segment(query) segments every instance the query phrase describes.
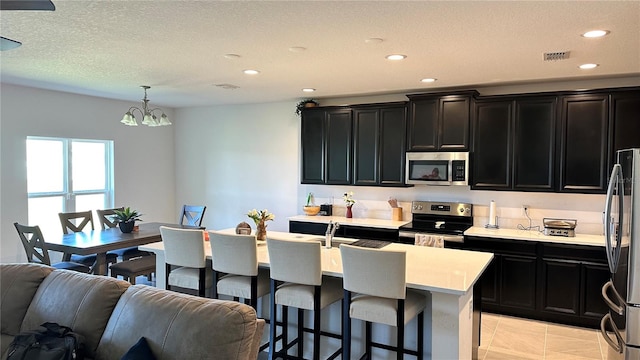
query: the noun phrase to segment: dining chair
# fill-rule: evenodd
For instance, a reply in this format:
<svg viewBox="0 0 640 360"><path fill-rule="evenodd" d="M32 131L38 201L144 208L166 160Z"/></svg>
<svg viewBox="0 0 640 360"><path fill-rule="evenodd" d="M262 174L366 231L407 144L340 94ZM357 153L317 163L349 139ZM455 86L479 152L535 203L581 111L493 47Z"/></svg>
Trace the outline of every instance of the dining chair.
<svg viewBox="0 0 640 360"><path fill-rule="evenodd" d="M113 220L112 216L115 215L115 211L118 210L122 211L125 208L121 207L120 208L106 209L97 209L96 212L98 220L99 221L101 230L105 230L111 228L117 227L117 223ZM137 246L131 247L115 250L108 252L115 254L124 260L129 260L136 257L147 256L152 254L149 252L139 250Z"/></svg>
<svg viewBox="0 0 640 360"><path fill-rule="evenodd" d="M14 224L26 253L28 263L37 263L52 266L58 269L63 269L86 273L90 272L91 268L79 263L65 261L57 263L51 264L51 262L46 243L39 226L32 226L22 225L16 222Z"/></svg>
<svg viewBox="0 0 640 360"><path fill-rule="evenodd" d="M180 224L183 225L195 226L200 227L203 220L203 217L207 206L182 205L183 206L180 218Z"/></svg>
<svg viewBox="0 0 640 360"><path fill-rule="evenodd" d="M176 287L196 290L199 296L204 297L207 289L211 287L212 282L210 273L207 268L204 239L204 230L196 229L183 229L160 226L160 232L165 249L166 283L166 289L170 289L170 287Z"/></svg>
<svg viewBox="0 0 640 360"><path fill-rule="evenodd" d="M402 251L393 251L360 247L342 244L340 250L342 260L344 293L343 312L343 352L342 359L349 360L351 351L351 318L365 321L365 345L366 353L362 357L371 357L372 346L396 352L397 360L403 359L404 354L414 355L419 359L423 359L424 317L424 312L427 302L426 295L406 289L406 253ZM397 327L397 345L395 346L373 342L371 338L372 322ZM404 343L405 325L417 315L417 350L410 350L405 348Z"/></svg>
<svg viewBox="0 0 640 360"><path fill-rule="evenodd" d="M257 299L269 293L269 274L267 269L258 269L257 250L257 244L255 235L244 235L230 234L214 231L209 231L209 239L212 256L213 280L213 297L217 299L219 295L231 296L237 301L242 298L246 303L257 309Z"/></svg>
<svg viewBox="0 0 640 360"><path fill-rule="evenodd" d="M91 230L95 229L91 210L88 211L63 213L59 213L59 217L64 235L70 232L80 232L85 230L90 225ZM95 254L89 255L64 254L64 260L80 263L90 267L93 267L96 261L97 256ZM106 253L106 260L107 264L112 264L117 262L117 255L112 253Z"/></svg>
<svg viewBox="0 0 640 360"><path fill-rule="evenodd" d="M309 330L305 329L304 310L313 311L313 327L310 331L313 335L313 360L320 360L320 343L321 335L341 339L341 334L335 334L321 331L321 313L324 308L342 299L343 295L342 281L337 278L322 277L321 245L322 237L315 241L296 241L267 237L267 247L269 255L270 269L270 310L271 318L269 350L270 359L281 356L287 358L289 348L297 344L297 358L302 358L304 353L304 332ZM290 307L298 308L297 321L297 338L289 342L287 333L288 323L286 313ZM282 333L280 337L276 336L276 323L272 320L277 319L277 305L282 306ZM329 356L323 359L333 359L341 354L342 349L338 348ZM279 339L281 344L281 348L277 353L275 348Z"/></svg>

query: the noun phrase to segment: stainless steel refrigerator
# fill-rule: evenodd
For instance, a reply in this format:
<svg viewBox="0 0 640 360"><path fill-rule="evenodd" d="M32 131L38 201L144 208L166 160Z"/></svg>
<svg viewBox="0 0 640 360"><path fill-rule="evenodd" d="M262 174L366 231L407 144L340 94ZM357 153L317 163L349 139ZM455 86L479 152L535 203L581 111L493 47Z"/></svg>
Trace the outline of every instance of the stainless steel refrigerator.
<svg viewBox="0 0 640 360"><path fill-rule="evenodd" d="M607 256L611 278L602 288L602 297L609 307L609 312L601 319L601 332L608 345L608 360L620 359L629 360L640 360L640 149L629 149L618 151L615 165L612 171L605 202L604 225Z"/></svg>

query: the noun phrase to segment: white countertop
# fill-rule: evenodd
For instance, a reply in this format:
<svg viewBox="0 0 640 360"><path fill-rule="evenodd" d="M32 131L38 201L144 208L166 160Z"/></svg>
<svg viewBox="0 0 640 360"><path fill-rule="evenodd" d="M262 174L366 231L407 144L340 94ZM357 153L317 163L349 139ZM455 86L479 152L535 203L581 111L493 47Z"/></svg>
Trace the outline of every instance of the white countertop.
<svg viewBox="0 0 640 360"><path fill-rule="evenodd" d="M492 253L417 246L396 243L392 243L382 248L386 250L394 250L407 251L407 273L406 280L408 288L448 294L462 295L471 290L473 285L487 267L493 257ZM329 249L322 247L322 266L323 274L329 276L342 277L342 266L340 252L338 247L333 247ZM268 231L267 236L277 238L300 241L322 238L316 235L307 235L272 231ZM264 243L260 242L258 248L258 261L260 267L269 267L268 251ZM164 251L164 244L160 242L138 247L142 250L155 252ZM208 259L211 253L210 245L206 244L205 249ZM224 232L235 233L235 229L225 229ZM356 240L339 238L341 240Z"/></svg>
<svg viewBox="0 0 640 360"><path fill-rule="evenodd" d="M288 218L288 220L293 221L328 224L330 221L339 223L343 225L378 228L397 229L401 226L411 222L408 220L398 221L381 219L365 218L348 218L340 216L318 216L297 215Z"/></svg>
<svg viewBox="0 0 640 360"><path fill-rule="evenodd" d="M486 229L488 228L473 226L463 233L466 236L497 238L532 241L555 243L574 245L601 246L605 246L605 239L603 235L578 234L574 237L551 236L547 236L540 232L535 230L503 229Z"/></svg>

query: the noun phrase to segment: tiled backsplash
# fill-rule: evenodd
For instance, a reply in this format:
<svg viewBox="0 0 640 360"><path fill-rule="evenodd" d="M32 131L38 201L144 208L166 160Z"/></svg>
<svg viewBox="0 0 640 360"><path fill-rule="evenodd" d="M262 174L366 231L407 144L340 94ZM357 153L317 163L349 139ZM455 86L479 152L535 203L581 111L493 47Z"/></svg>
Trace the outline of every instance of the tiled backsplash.
<svg viewBox="0 0 640 360"><path fill-rule="evenodd" d="M596 211L544 208L542 203L547 202L553 206L573 208L580 207L580 201L584 202L582 208L599 208L600 199L582 199L583 195L569 194L529 194L531 198L524 200L518 198L524 193L519 193L508 199L500 196L514 193L499 193L493 192L490 197L496 199L496 212L500 228L515 229L530 226L529 221L521 207L513 207L512 203L527 202L533 205L529 207L528 213L531 219L531 227L543 230L543 218L573 219L577 220L576 233L603 235L602 211ZM392 219L392 210L387 201L373 200L366 200L359 198L353 209L353 217L359 218ZM489 209L489 201L483 199L483 203L478 203L471 200L456 200L463 202L472 202L473 208L474 226L483 226L488 223ZM333 203L333 216L345 216L346 209L341 198L320 198L316 197L315 204ZM403 208L403 220L411 221L411 201L399 201L398 205ZM430 199L424 195L417 199L428 201L448 201L437 198ZM507 206L500 205L507 202ZM552 201L551 196L555 196Z"/></svg>

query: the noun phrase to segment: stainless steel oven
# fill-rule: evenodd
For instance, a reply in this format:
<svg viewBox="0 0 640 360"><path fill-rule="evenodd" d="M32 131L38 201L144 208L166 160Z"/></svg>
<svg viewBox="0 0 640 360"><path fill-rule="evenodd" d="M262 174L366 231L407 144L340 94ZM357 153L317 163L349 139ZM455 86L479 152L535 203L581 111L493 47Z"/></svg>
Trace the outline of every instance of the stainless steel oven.
<svg viewBox="0 0 640 360"><path fill-rule="evenodd" d="M460 247L464 241L463 232L473 225L472 208L472 204L463 203L445 202L412 201L412 222L400 227L398 241L403 243L414 244L416 239L416 235L423 235L441 238L444 242L444 247Z"/></svg>

